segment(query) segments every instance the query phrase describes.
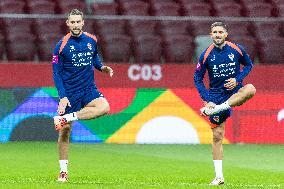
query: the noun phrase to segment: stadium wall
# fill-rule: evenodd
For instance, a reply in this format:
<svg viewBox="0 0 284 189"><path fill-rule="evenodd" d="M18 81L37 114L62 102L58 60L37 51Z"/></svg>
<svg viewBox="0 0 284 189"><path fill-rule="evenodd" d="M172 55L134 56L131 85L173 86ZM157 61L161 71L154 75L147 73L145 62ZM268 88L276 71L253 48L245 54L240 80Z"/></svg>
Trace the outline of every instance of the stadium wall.
<svg viewBox="0 0 284 189"><path fill-rule="evenodd" d="M73 142L138 143L189 143L193 144L204 143L211 143L212 138L208 119L199 116L198 110L202 106L202 102L194 86L193 75L196 66L192 64L109 64L114 68L115 76L111 79L99 72L94 73L99 88L110 102L111 108L109 115L91 121L78 121L74 123L71 138ZM44 64L20 63L2 63L0 67L0 142L17 141L56 141L57 135L53 128L52 118L56 113L58 95L52 81L52 66L48 63ZM257 89L257 94L250 102L234 109L233 115L226 123L225 143L264 143L275 144L284 143L284 65L273 65L257 64L244 83L253 83Z"/></svg>

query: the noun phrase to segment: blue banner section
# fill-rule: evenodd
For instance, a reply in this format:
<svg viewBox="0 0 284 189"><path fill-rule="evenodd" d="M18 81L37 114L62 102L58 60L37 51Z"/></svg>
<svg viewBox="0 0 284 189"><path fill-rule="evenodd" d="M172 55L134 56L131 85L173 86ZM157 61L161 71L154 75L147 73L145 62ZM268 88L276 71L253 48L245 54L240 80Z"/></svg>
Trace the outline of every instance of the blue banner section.
<svg viewBox="0 0 284 189"><path fill-rule="evenodd" d="M19 127L20 129L34 128L33 133L27 133L32 141L34 134L34 138L38 140L41 137L38 137L37 129L40 130L45 126L33 120L37 117L39 118L44 117L50 119L46 124L53 128L53 121L52 117L58 114L56 113L57 105L57 100L41 88L40 88L31 95L17 104L13 110L4 112L2 118L0 118L0 142L4 143L11 140L11 136L16 127L20 125L25 121L32 119L31 125L23 127ZM83 124L78 121L73 123L72 127L71 140L73 142L101 142L103 141L93 133L86 128ZM19 95L10 96L15 93L7 93L6 99L15 99L16 96L18 97L25 92L25 88L17 90ZM19 131L13 135L13 140L17 140L17 137L19 140L26 137L20 136L18 137L16 136L27 132L23 131ZM52 132L56 132L55 131L48 129L47 132ZM47 135L50 136L54 136L54 134ZM54 140L54 138L51 139Z"/></svg>

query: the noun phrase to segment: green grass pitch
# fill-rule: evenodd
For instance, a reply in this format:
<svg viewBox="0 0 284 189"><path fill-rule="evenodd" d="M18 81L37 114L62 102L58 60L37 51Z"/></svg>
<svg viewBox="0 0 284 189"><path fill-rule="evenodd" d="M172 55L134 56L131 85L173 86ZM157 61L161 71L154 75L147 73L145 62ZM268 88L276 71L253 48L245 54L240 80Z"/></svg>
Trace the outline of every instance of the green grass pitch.
<svg viewBox="0 0 284 189"><path fill-rule="evenodd" d="M149 188L172 189L183 188L217 188L207 185L214 178L211 150L211 145L127 145L105 144L71 144L69 158L69 179L68 183L57 183L56 179L59 171L56 143L46 142L47 143L33 142L12 142L5 144L0 144L0 188L10 189L27 188L25 189L42 188L58 188L62 189L73 188L79 189L84 188L111 188L115 189L122 188L128 189ZM284 145L236 145L230 144L224 146L224 155L223 170L225 177L225 185L219 187L224 188L284 188Z"/></svg>

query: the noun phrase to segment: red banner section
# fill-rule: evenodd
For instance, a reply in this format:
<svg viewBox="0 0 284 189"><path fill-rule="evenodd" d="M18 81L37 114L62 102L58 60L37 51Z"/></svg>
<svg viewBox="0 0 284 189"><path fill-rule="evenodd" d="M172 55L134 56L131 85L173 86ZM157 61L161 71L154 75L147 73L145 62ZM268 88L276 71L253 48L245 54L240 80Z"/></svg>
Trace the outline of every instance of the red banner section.
<svg viewBox="0 0 284 189"><path fill-rule="evenodd" d="M234 143L236 142L241 143L270 143L275 144L280 143L284 144L284 97L284 91L280 92L268 92L258 91L256 95L248 102L239 107L235 108L232 116L230 122L226 123L226 135L229 140Z"/></svg>
<svg viewBox="0 0 284 189"><path fill-rule="evenodd" d="M170 88L194 88L193 77L195 66L194 64L109 64L114 70L115 74L113 78L108 78L108 76L99 72L95 72L96 81L99 88L102 87L134 87L159 88L163 87ZM23 63L15 62L10 64L4 63L0 63L0 87L31 87L54 86L52 76L52 67L51 63L36 64L31 62L29 63ZM245 80L245 83L251 83L255 85L258 90L279 91L284 90L284 65L265 65L257 64L249 75Z"/></svg>
<svg viewBox="0 0 284 189"><path fill-rule="evenodd" d="M233 108L233 115L226 122L226 128L225 137L232 143L266 143L277 144L284 143L284 91L270 91L270 92L258 90L256 94L249 102L242 105L242 106ZM175 94L181 98L181 99L198 113L200 108L202 105L198 92L194 89L171 89ZM208 118L204 118L209 122Z"/></svg>

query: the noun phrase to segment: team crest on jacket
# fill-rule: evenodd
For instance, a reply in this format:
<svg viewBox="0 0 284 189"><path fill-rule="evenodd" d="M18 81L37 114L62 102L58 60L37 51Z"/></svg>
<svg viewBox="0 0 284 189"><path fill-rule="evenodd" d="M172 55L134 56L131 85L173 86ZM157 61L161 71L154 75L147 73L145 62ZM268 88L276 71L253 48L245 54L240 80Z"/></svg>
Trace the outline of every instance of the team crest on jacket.
<svg viewBox="0 0 284 189"><path fill-rule="evenodd" d="M90 50L92 50L92 46L91 43L88 43L87 46L89 49Z"/></svg>
<svg viewBox="0 0 284 189"><path fill-rule="evenodd" d="M213 120L217 122L219 122L219 116L213 116Z"/></svg>
<svg viewBox="0 0 284 189"><path fill-rule="evenodd" d="M234 54L232 53L231 53L227 56L229 57L232 62L234 58Z"/></svg>

